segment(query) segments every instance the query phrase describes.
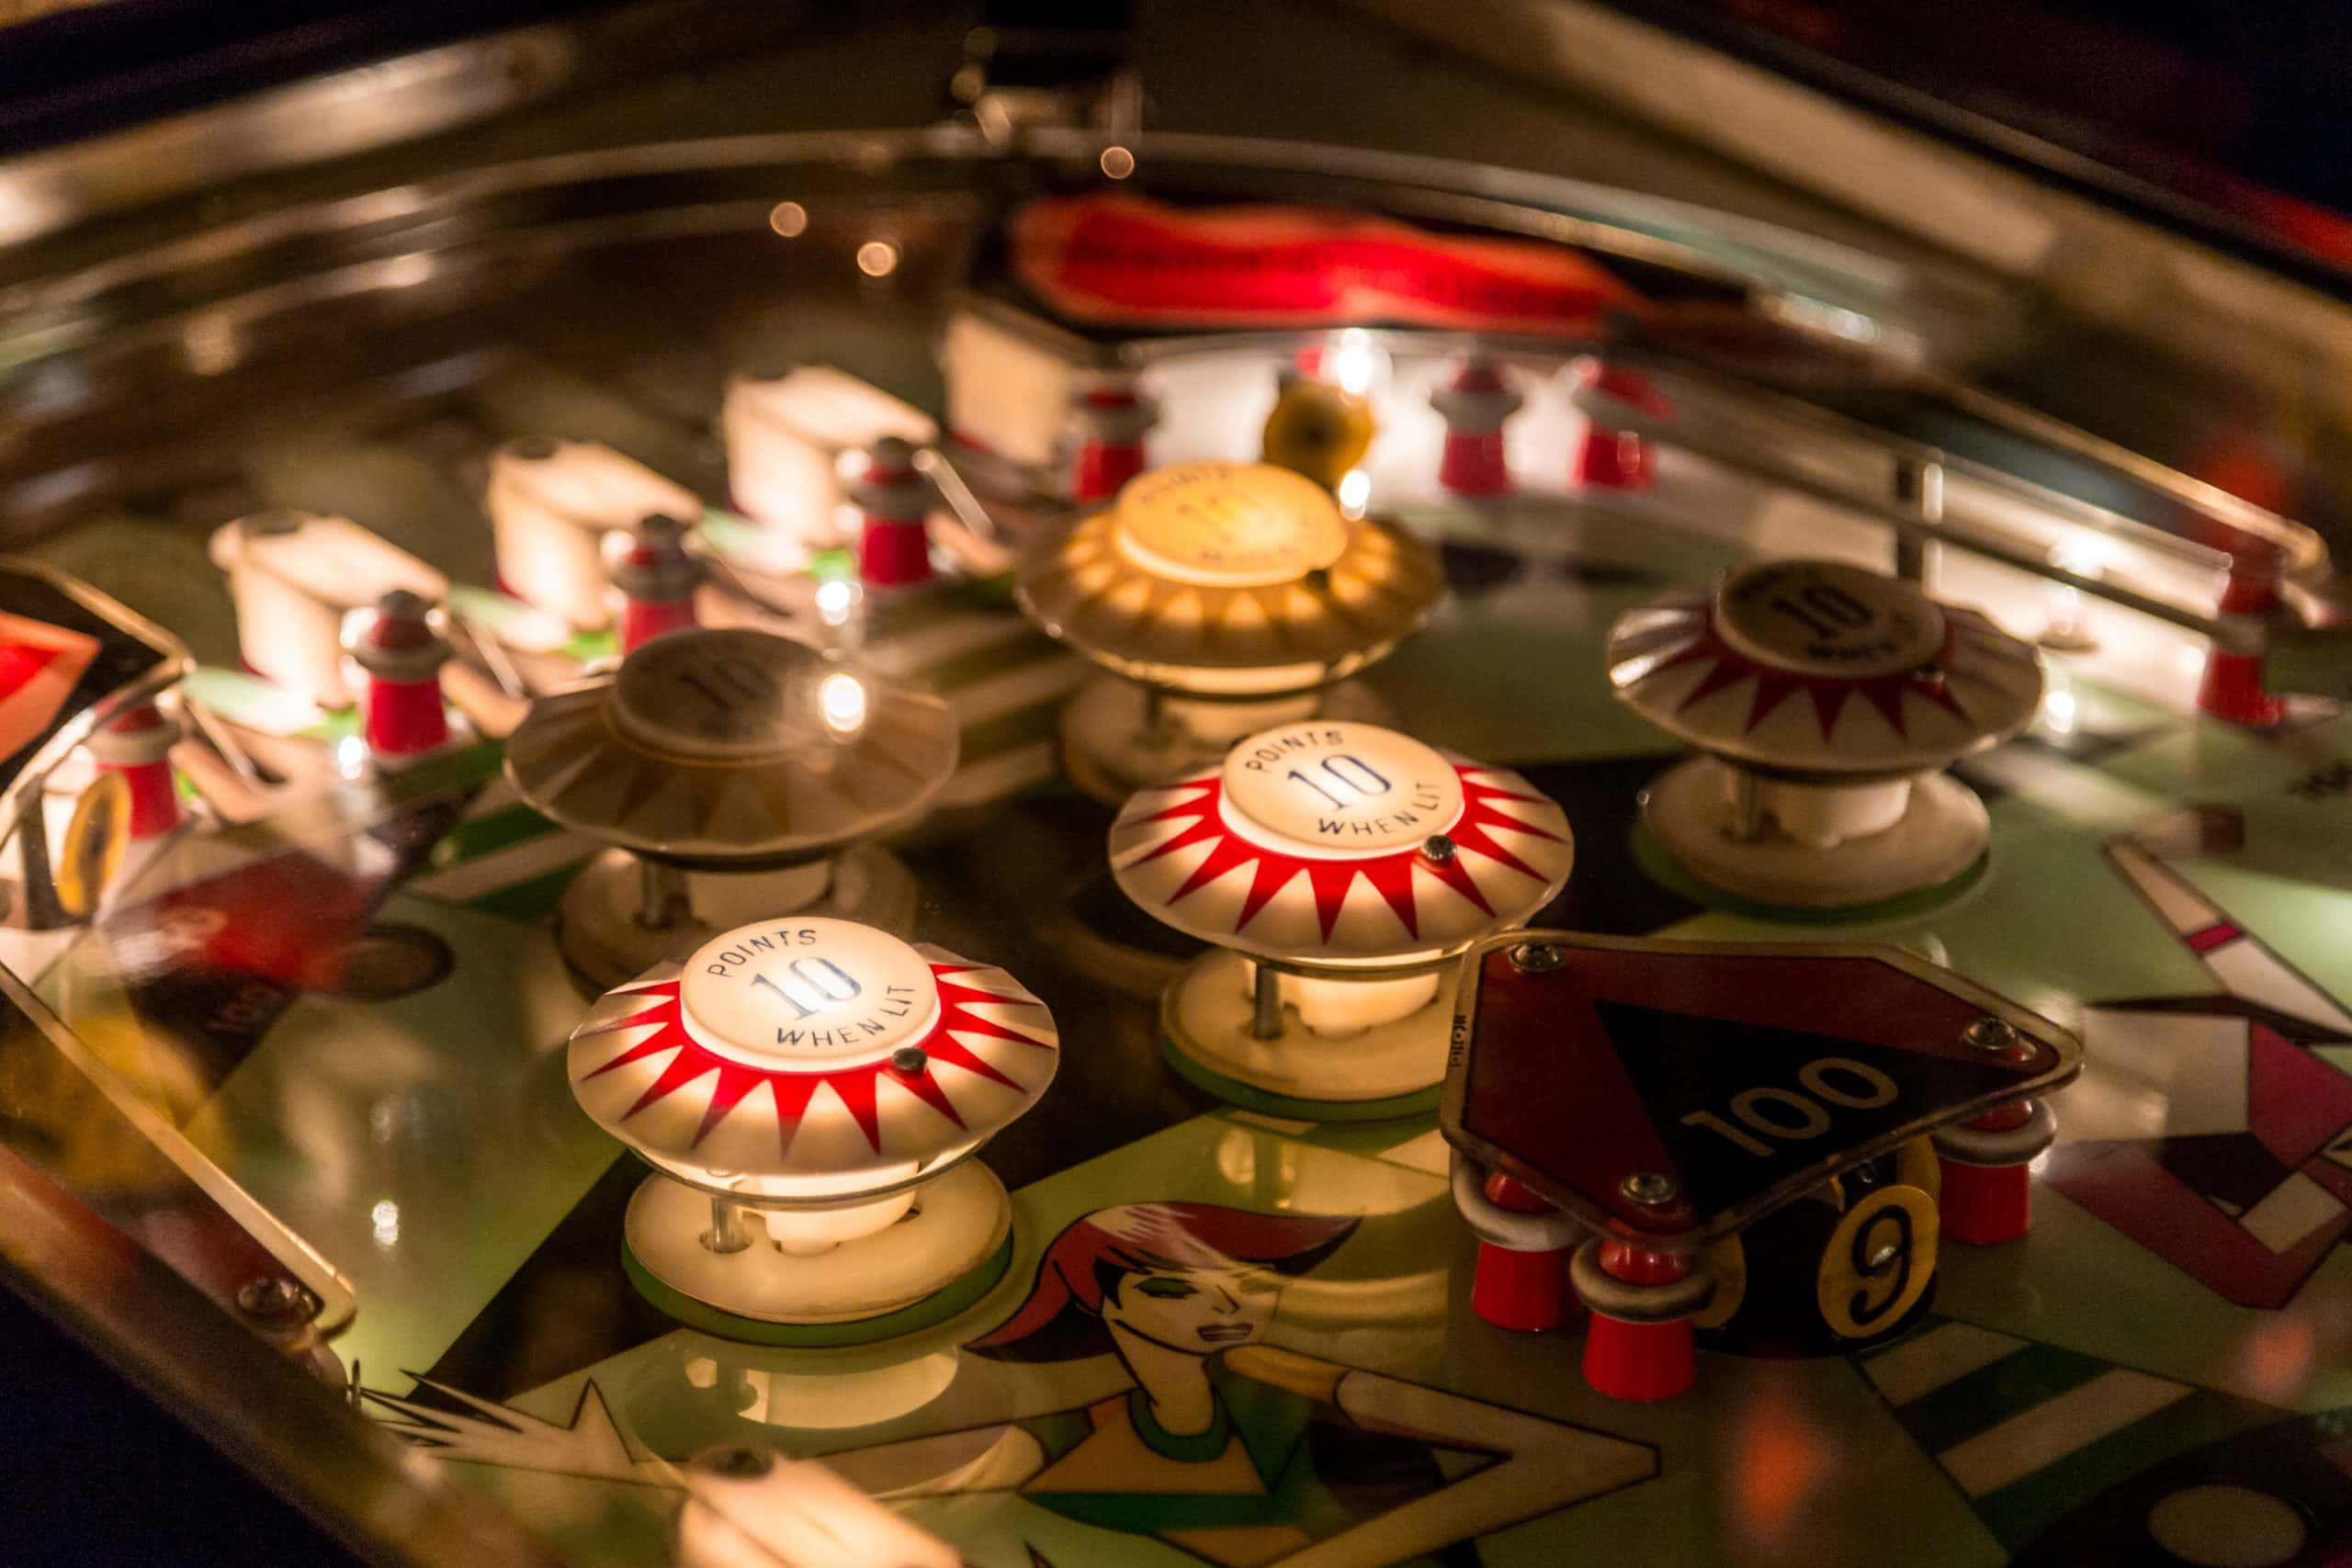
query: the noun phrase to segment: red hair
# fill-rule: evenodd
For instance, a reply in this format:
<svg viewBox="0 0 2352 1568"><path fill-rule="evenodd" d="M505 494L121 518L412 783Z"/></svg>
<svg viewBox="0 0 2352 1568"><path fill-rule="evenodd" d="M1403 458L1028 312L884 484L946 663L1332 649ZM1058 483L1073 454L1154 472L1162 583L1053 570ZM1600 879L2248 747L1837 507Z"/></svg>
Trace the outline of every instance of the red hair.
<svg viewBox="0 0 2352 1568"><path fill-rule="evenodd" d="M1338 1247L1360 1223L1352 1216L1275 1215L1216 1204L1183 1202L1150 1202L1102 1209L1069 1224L1046 1248L1030 1295L1004 1324L966 1348L1001 1354L1044 1336L1049 1340L1063 1337L1046 1332L1082 1314L1080 1327L1091 1328L1102 1312L1106 1283L1123 1273L1199 1267L1229 1268L1241 1264L1265 1265L1287 1275L1305 1272ZM1065 1359L1041 1346L1033 1348L1034 1359Z"/></svg>

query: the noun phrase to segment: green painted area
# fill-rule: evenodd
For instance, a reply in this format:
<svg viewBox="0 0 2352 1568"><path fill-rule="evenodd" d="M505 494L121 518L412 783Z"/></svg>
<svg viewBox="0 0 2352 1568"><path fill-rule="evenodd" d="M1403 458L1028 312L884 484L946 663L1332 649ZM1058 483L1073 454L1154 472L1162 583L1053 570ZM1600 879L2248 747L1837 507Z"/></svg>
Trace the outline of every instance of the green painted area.
<svg viewBox="0 0 2352 1568"><path fill-rule="evenodd" d="M583 1006L546 933L421 899L395 898L386 917L424 927L447 942L474 982L443 986L362 1008L301 996L186 1126L187 1135L350 1278L362 1306L337 1353L385 1371L428 1368L619 1154L618 1146L579 1111L564 1075L562 1047Z"/></svg>
<svg viewBox="0 0 2352 1568"><path fill-rule="evenodd" d="M1001 716L965 728L960 738L961 758L967 764L1052 738L1057 732L1059 707L1053 703L1036 703L1014 709Z"/></svg>
<svg viewBox="0 0 2352 1568"><path fill-rule="evenodd" d="M1058 645L1040 635L1016 635L955 656L941 663L925 667L921 672L924 681L938 692L950 693L1006 672L1067 656ZM1048 701L1047 706L1058 706L1057 703Z"/></svg>
<svg viewBox="0 0 2352 1568"><path fill-rule="evenodd" d="M2193 1393L2162 1410L2102 1438L1979 1500L1979 1510L1993 1531L2011 1549L2023 1547L2070 1512L2075 1505L2173 1456L2246 1430L2276 1417L2277 1412L2211 1393Z"/></svg>
<svg viewBox="0 0 2352 1568"><path fill-rule="evenodd" d="M515 883L468 901L467 908L499 919L544 926L556 914L563 893L577 872L577 865L569 865Z"/></svg>
<svg viewBox="0 0 2352 1568"><path fill-rule="evenodd" d="M431 757L406 768L379 772L379 785L389 801L407 802L478 786L499 775L503 763L503 747L496 741L482 740Z"/></svg>
<svg viewBox="0 0 2352 1568"><path fill-rule="evenodd" d="M2048 1346L2026 1345L1984 1367L1951 1382L1902 1408L1904 1427L1928 1450L1939 1453L1995 1425L2094 1379L2109 1368L2101 1359Z"/></svg>
<svg viewBox="0 0 2352 1568"><path fill-rule="evenodd" d="M617 631L610 626L598 630L575 633L564 645L562 651L565 656L584 665L617 658L619 649Z"/></svg>
<svg viewBox="0 0 2352 1568"><path fill-rule="evenodd" d="M558 825L526 806L519 805L460 822L435 846L431 859L435 867L465 863L561 830Z"/></svg>

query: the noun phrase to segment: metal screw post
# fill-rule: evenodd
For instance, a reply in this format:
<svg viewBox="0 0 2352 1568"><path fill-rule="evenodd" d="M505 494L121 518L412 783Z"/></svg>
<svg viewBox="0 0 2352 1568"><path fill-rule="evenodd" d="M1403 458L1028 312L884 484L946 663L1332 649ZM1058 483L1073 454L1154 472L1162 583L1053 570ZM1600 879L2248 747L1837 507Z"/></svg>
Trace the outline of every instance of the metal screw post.
<svg viewBox="0 0 2352 1568"><path fill-rule="evenodd" d="M1755 842L1767 836L1761 793L1761 782L1757 775L1735 765L1728 769L1731 792L1731 837L1738 842Z"/></svg>
<svg viewBox="0 0 2352 1568"><path fill-rule="evenodd" d="M646 929L659 931L668 930L692 919L691 902L684 869L663 862L640 858L640 907L636 919Z"/></svg>
<svg viewBox="0 0 2352 1568"><path fill-rule="evenodd" d="M714 1194L711 1198L711 1227L704 1241L707 1248L716 1254L729 1255L745 1250L751 1243L741 1223L740 1206L731 1199Z"/></svg>
<svg viewBox="0 0 2352 1568"><path fill-rule="evenodd" d="M1280 1039L1283 1032L1279 973L1261 964L1256 967L1253 989L1253 1013L1250 1032L1252 1038L1260 1040Z"/></svg>

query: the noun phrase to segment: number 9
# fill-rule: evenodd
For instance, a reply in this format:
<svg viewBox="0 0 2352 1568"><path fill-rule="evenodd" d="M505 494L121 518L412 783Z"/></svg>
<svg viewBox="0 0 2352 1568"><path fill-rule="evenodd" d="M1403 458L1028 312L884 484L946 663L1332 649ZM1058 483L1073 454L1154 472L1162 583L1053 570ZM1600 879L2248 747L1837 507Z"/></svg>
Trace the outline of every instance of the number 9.
<svg viewBox="0 0 2352 1568"><path fill-rule="evenodd" d="M1939 1227L1935 1199L1917 1187L1895 1185L1875 1190L1847 1212L1825 1246L1816 1274L1816 1303L1824 1322L1841 1338L1865 1338L1895 1325L1917 1305L1932 1280L1937 1259Z"/></svg>

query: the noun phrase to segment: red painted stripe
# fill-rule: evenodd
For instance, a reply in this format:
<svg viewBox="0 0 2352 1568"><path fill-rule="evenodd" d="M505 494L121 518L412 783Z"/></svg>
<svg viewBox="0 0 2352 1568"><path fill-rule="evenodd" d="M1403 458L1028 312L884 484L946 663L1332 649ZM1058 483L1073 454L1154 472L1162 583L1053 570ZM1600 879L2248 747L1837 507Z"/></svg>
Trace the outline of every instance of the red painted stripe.
<svg viewBox="0 0 2352 1568"><path fill-rule="evenodd" d="M2201 954L2241 938L2244 934L2241 929L2227 921L2218 921L2188 934L2187 942L2193 952Z"/></svg>

